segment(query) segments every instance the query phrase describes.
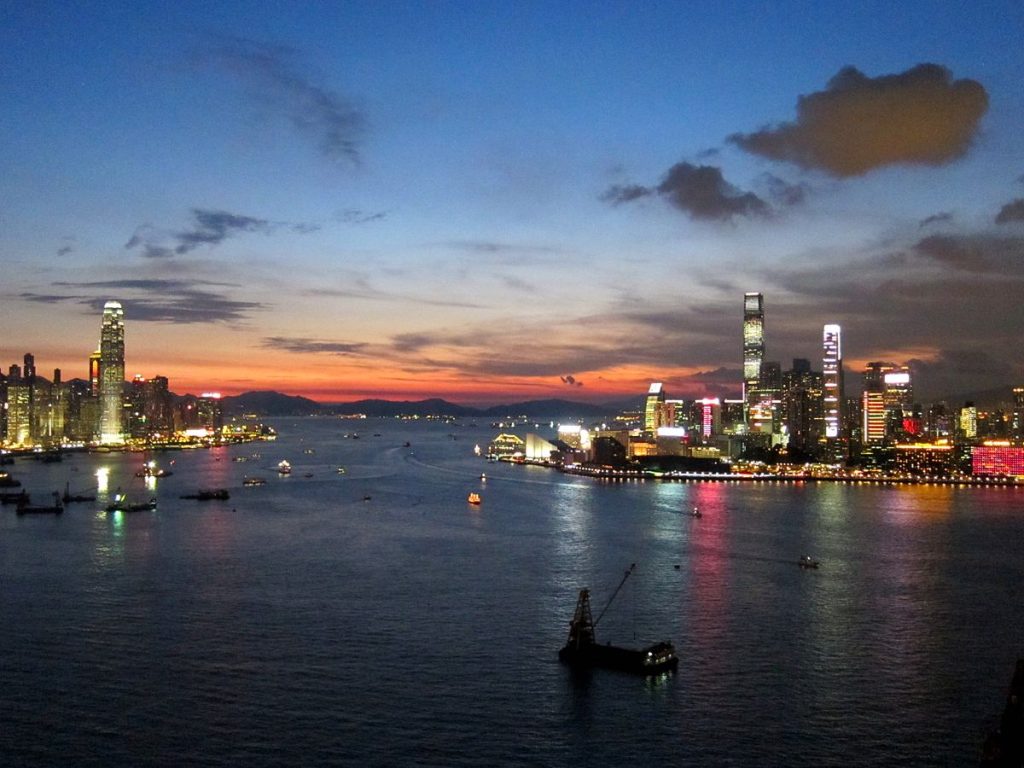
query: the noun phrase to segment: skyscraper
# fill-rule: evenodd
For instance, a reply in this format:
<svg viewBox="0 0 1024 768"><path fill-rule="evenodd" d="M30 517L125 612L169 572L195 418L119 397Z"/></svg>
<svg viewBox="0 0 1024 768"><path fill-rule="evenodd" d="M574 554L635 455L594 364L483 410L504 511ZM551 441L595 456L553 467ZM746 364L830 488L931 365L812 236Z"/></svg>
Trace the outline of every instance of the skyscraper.
<svg viewBox="0 0 1024 768"><path fill-rule="evenodd" d="M100 440L101 444L124 443L124 432L122 426L124 371L124 320L122 305L116 301L108 301L104 306L101 329L100 348L100 380L99 384L100 404Z"/></svg>
<svg viewBox="0 0 1024 768"><path fill-rule="evenodd" d="M648 394L645 403L645 421L644 425L645 431L652 433L656 431L660 426L664 426L664 406L666 396L661 382L655 382L650 385Z"/></svg>
<svg viewBox="0 0 1024 768"><path fill-rule="evenodd" d="M761 381L763 359L765 354L763 300L762 294L749 292L744 294L743 347L743 377L744 399L747 410L758 404Z"/></svg>
<svg viewBox="0 0 1024 768"><path fill-rule="evenodd" d="M843 372L842 366L841 328L838 324L828 324L823 326L823 370L824 436L826 440L835 440L842 437Z"/></svg>

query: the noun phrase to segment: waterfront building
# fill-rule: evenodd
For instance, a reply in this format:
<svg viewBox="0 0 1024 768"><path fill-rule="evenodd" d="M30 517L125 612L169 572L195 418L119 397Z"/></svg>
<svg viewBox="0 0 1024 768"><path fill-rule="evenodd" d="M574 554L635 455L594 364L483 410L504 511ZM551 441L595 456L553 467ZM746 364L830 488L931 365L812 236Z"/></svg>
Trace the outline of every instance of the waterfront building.
<svg viewBox="0 0 1024 768"><path fill-rule="evenodd" d="M947 443L901 443L894 446L892 469L896 474L917 477L946 478L955 472L957 464L953 444Z"/></svg>
<svg viewBox="0 0 1024 768"><path fill-rule="evenodd" d="M558 427L558 440L564 443L570 448L574 450L590 451L591 438L589 430L583 428L578 424L570 424L564 425L560 424Z"/></svg>
<svg viewBox="0 0 1024 768"><path fill-rule="evenodd" d="M625 465L627 461L627 448L620 440L609 435L601 435L594 438L592 444L592 459L593 463L603 466L619 467Z"/></svg>
<svg viewBox="0 0 1024 768"><path fill-rule="evenodd" d="M655 436L656 452L659 455L683 455L684 450L687 446L687 429L680 427L670 427L666 426L658 429Z"/></svg>
<svg viewBox="0 0 1024 768"><path fill-rule="evenodd" d="M526 436L524 450L525 448L525 458L529 460L542 461L549 461L553 452L558 450L556 445L535 433L529 432Z"/></svg>
<svg viewBox="0 0 1024 768"><path fill-rule="evenodd" d="M665 393L661 382L652 382L645 401L644 424L644 431L652 434L661 426L667 426L665 403Z"/></svg>
<svg viewBox="0 0 1024 768"><path fill-rule="evenodd" d="M512 433L501 433L492 440L488 447L487 455L494 458L520 456L525 454L525 441Z"/></svg>
<svg viewBox="0 0 1024 768"><path fill-rule="evenodd" d="M747 292L744 297L743 338L743 397L747 411L759 402L762 377L762 368L765 352L763 297L761 293Z"/></svg>
<svg viewBox="0 0 1024 768"><path fill-rule="evenodd" d="M104 306L101 329L99 379L100 419L100 444L116 444L124 442L123 418L123 408L125 337L124 315L122 305L116 301L107 301Z"/></svg>
<svg viewBox="0 0 1024 768"><path fill-rule="evenodd" d="M1011 445L1010 441L986 441L981 445L971 447L971 463L973 475L992 475L1024 477L1024 447Z"/></svg>

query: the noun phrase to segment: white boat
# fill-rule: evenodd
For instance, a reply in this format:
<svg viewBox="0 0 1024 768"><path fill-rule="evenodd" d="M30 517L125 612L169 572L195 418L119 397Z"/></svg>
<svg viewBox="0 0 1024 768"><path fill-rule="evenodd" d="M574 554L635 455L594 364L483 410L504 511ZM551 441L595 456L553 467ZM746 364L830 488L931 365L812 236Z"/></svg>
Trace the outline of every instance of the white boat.
<svg viewBox="0 0 1024 768"><path fill-rule="evenodd" d="M282 459L279 463L277 468L280 475L287 475L291 473L292 469L290 463L286 459Z"/></svg>

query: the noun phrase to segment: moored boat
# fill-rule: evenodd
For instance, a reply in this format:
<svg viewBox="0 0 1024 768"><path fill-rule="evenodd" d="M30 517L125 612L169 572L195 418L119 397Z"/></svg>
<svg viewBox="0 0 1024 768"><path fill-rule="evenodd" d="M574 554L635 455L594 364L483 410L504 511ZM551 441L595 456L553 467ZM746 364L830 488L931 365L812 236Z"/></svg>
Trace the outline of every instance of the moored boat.
<svg viewBox="0 0 1024 768"><path fill-rule="evenodd" d="M133 503L129 502L126 494L118 493L114 495L114 500L103 509L108 513L123 512L150 511L157 509L157 501L155 497L147 501L143 502Z"/></svg>
<svg viewBox="0 0 1024 768"><path fill-rule="evenodd" d="M54 503L51 505L31 505L29 495L25 493L17 505L16 512L19 515L36 514L60 514L64 511L59 492L53 492Z"/></svg>
<svg viewBox="0 0 1024 768"><path fill-rule="evenodd" d="M221 488L222 489L203 489L194 494L189 494L183 495L179 498L186 499L191 499L203 501L214 500L228 500L230 496L229 490Z"/></svg>

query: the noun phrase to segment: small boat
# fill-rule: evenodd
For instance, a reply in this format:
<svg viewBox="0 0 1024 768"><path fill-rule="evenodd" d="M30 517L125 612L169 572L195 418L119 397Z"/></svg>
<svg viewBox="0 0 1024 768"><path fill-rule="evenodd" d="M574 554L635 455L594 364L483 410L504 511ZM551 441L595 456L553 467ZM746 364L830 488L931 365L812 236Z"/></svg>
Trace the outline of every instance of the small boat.
<svg viewBox="0 0 1024 768"><path fill-rule="evenodd" d="M346 468L340 465L337 469L337 473L340 474L346 474Z"/></svg>
<svg viewBox="0 0 1024 768"><path fill-rule="evenodd" d="M145 464L142 469L136 472L134 476L141 478L156 478L165 477L173 474L173 472L159 468L157 468L155 462L152 461Z"/></svg>
<svg viewBox="0 0 1024 768"><path fill-rule="evenodd" d="M304 450L303 448L303 453L307 455L313 455L316 451L312 448L305 448Z"/></svg>
<svg viewBox="0 0 1024 768"><path fill-rule="evenodd" d="M227 500L231 497L227 489L220 489L203 489L194 494L183 495L179 498L186 499L191 499L203 501L212 500Z"/></svg>
<svg viewBox="0 0 1024 768"><path fill-rule="evenodd" d="M246 462L248 461L248 457L242 456L237 456L233 458L234 463L235 462Z"/></svg>
<svg viewBox="0 0 1024 768"><path fill-rule="evenodd" d="M409 441L405 441L407 442L404 442L403 447L407 448L411 447L411 443Z"/></svg>
<svg viewBox="0 0 1024 768"><path fill-rule="evenodd" d="M487 478L485 473L481 473L480 478L481 481L486 481Z"/></svg>
<svg viewBox="0 0 1024 768"><path fill-rule="evenodd" d="M315 475L311 472L307 472L305 473L304 473L303 477L307 478L311 478Z"/></svg>
<svg viewBox="0 0 1024 768"><path fill-rule="evenodd" d="M157 508L157 499L152 497L149 501L136 503L130 503L125 494L117 493L113 501L103 509L108 513L123 512L152 511Z"/></svg>
<svg viewBox="0 0 1024 768"><path fill-rule="evenodd" d="M243 486L253 487L266 485L266 480L261 477L247 477L243 479Z"/></svg>
<svg viewBox="0 0 1024 768"><path fill-rule="evenodd" d="M54 492L53 497L54 501L53 505L31 505L29 496L26 493L17 505L16 512L19 515L34 514L60 514L64 511L59 492Z"/></svg>
<svg viewBox="0 0 1024 768"><path fill-rule="evenodd" d="M482 502L481 495L475 492L469 492L467 499L467 503L475 505L480 505Z"/></svg>
<svg viewBox="0 0 1024 768"><path fill-rule="evenodd" d="M363 501L366 502L370 501L373 498L369 495L364 495L363 497Z"/></svg>
<svg viewBox="0 0 1024 768"><path fill-rule="evenodd" d="M696 518L701 518L702 514L698 507L694 506L690 512L690 516Z"/></svg>
<svg viewBox="0 0 1024 768"><path fill-rule="evenodd" d="M799 567L806 569L815 569L819 568L819 561L815 560L809 555L803 555L798 562Z"/></svg>
<svg viewBox="0 0 1024 768"><path fill-rule="evenodd" d="M285 458L278 463L277 469L278 473L282 475L287 475L291 473L292 469L290 464Z"/></svg>

